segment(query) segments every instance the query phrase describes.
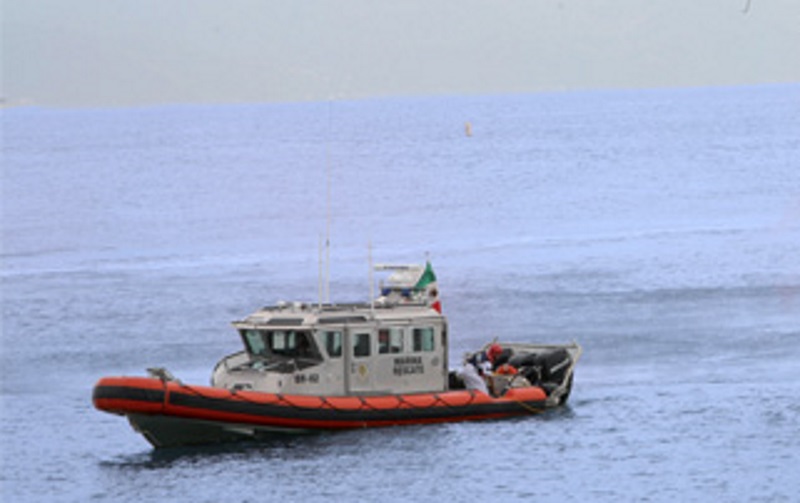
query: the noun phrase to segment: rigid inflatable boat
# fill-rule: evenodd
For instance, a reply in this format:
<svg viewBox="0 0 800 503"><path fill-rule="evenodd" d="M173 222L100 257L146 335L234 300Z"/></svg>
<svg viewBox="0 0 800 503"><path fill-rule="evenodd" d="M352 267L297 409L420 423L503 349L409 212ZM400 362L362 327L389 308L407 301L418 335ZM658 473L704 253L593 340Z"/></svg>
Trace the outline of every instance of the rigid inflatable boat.
<svg viewBox="0 0 800 503"><path fill-rule="evenodd" d="M295 434L365 428L503 418L534 414L565 403L571 391L574 369L582 350L577 343L559 345L492 342L465 357L461 370L450 370L448 362L448 334L446 318L442 315L433 270L428 266L381 266L393 272L378 298L366 304L318 304L284 303L262 309L234 324L244 344L244 350L222 359L213 370L210 386L186 385L165 369L149 369L149 377L104 377L94 387L93 402L99 410L124 416L155 447L260 439L280 434Z"/></svg>

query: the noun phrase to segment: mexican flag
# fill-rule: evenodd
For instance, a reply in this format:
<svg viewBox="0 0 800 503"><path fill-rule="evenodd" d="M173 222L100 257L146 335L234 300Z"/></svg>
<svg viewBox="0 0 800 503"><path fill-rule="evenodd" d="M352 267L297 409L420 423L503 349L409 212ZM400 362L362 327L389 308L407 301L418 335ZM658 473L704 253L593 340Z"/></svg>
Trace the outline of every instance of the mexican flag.
<svg viewBox="0 0 800 503"><path fill-rule="evenodd" d="M435 274L429 261L427 261L425 269L414 288L418 292L425 291L425 297L429 305L438 312L442 312L441 304L438 293Z"/></svg>

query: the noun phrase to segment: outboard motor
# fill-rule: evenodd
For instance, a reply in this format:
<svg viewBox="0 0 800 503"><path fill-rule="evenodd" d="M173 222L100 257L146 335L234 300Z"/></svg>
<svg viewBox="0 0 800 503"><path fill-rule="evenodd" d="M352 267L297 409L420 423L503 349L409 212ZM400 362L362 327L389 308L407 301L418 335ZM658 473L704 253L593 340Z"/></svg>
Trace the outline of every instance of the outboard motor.
<svg viewBox="0 0 800 503"><path fill-rule="evenodd" d="M570 355L566 349L560 348L540 355L540 363L542 370L542 380L546 382L551 382L560 385L564 380L568 369L571 363Z"/></svg>
<svg viewBox="0 0 800 503"><path fill-rule="evenodd" d="M524 353L513 356L509 361L509 364L518 368L520 373L533 384L540 386L545 389L548 394L563 383L567 372L572 362L568 350L561 348L539 353Z"/></svg>

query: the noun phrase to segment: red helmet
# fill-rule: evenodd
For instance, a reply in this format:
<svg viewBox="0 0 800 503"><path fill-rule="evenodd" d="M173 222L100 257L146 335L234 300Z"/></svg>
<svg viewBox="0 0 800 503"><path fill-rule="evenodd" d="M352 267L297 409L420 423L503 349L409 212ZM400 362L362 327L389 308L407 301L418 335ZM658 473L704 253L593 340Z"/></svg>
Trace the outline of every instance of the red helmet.
<svg viewBox="0 0 800 503"><path fill-rule="evenodd" d="M502 348L498 343L493 343L487 351L487 356L490 361L494 362L497 357L503 352Z"/></svg>

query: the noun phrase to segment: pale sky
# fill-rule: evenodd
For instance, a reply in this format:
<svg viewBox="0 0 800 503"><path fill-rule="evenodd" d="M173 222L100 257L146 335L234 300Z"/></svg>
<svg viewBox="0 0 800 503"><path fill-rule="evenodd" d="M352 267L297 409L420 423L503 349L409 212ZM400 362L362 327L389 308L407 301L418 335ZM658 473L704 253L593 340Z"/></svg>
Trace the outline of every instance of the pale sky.
<svg viewBox="0 0 800 503"><path fill-rule="evenodd" d="M63 106L119 106L170 103L220 103L347 99L391 96L526 93L545 90L736 85L800 81L800 0L753 0L747 13L745 0L171 0L2 0L2 97L5 102Z"/></svg>

